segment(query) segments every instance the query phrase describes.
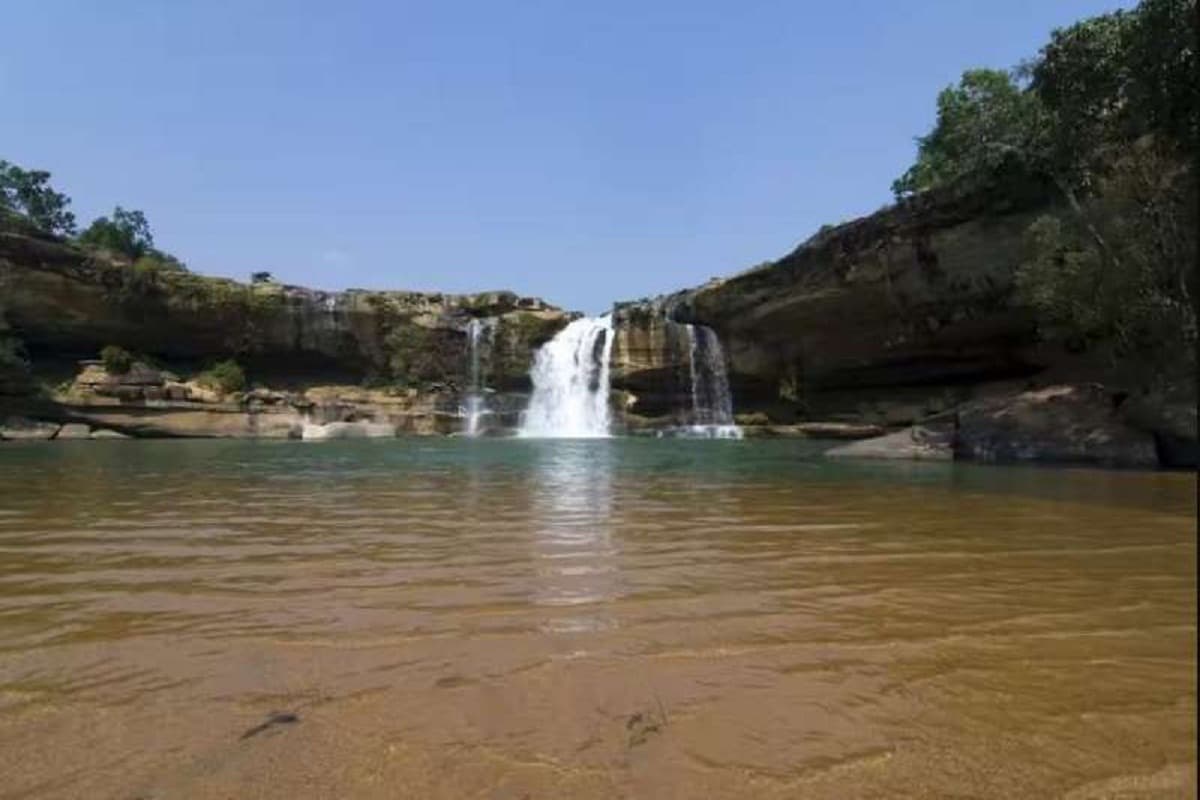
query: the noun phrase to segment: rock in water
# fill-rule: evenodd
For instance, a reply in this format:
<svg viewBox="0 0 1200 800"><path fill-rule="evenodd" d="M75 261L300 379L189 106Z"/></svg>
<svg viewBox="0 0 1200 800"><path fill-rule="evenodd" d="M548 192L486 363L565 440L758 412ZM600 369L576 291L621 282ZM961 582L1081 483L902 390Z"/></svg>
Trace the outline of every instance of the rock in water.
<svg viewBox="0 0 1200 800"><path fill-rule="evenodd" d="M299 716L290 712L272 712L264 722L249 729L243 733L240 739L245 740L277 726L289 724L293 724L299 722Z"/></svg>
<svg viewBox="0 0 1200 800"><path fill-rule="evenodd" d="M826 456L836 458L864 458L875 459L948 461L954 458L953 446L954 442L952 422L930 426L926 425L913 426L891 434L857 441L827 450Z"/></svg>
<svg viewBox="0 0 1200 800"><path fill-rule="evenodd" d="M358 422L333 422L325 424L304 424L302 431L301 438L305 440L320 440L362 438L388 438L396 436L396 427L388 423Z"/></svg>
<svg viewBox="0 0 1200 800"><path fill-rule="evenodd" d="M59 432L61 426L57 423L38 421L22 417L8 417L0 427L0 439L23 440L50 440Z"/></svg>
<svg viewBox="0 0 1200 800"><path fill-rule="evenodd" d="M1116 399L1097 384L1051 386L1004 397L969 404L959 411L955 455L961 459L1003 463L1029 461L1086 464L1114 467L1155 467L1159 464L1153 435L1128 426L1118 411Z"/></svg>
<svg viewBox="0 0 1200 800"><path fill-rule="evenodd" d="M86 439L90 438L90 429L88 425L80 423L68 423L61 426L54 440L77 439Z"/></svg>

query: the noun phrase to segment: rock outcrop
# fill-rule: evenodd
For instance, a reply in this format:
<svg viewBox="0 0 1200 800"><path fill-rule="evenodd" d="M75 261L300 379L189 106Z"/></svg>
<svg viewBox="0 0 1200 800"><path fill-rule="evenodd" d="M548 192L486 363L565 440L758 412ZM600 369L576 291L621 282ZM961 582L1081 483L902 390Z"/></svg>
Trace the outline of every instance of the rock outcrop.
<svg viewBox="0 0 1200 800"><path fill-rule="evenodd" d="M1161 465L1153 433L1133 425L1121 407L1127 400L1094 383L1051 386L976 400L950 412L894 433L833 448L825 455L837 458L877 458L923 460L957 460L996 463L1031 462L1131 468L1151 468Z"/></svg>
<svg viewBox="0 0 1200 800"><path fill-rule="evenodd" d="M942 458L953 449L957 457L978 460L1038 460L1109 465L1196 465L1196 393L1194 377L1183 380L1176 397L1137 396L1118 412L1111 399L1131 392L1110 386L1103 401L1081 387L1060 395L1047 387L1107 380L1104 368L1086 364L1079 356L1040 343L1033 314L1015 296L1015 275L1026 254L1026 234L1032 219L1055 208L1005 206L997 198L923 195L842 225L827 227L780 260L677 294L615 306L617 334L612 371L615 388L625 391L624 411L640 427L670 427L687 373L686 351L679 348L682 323L706 325L718 334L726 352L736 414L766 435L799 432L798 424L836 423L906 428L885 440L870 440L839 448L840 453ZM948 414L957 415L962 425L952 448L943 440L927 448L920 425Z"/></svg>
<svg viewBox="0 0 1200 800"><path fill-rule="evenodd" d="M573 317L543 301L503 291L464 295L371 291L324 292L266 282L248 284L197 275L158 263L131 264L98 256L61 241L0 230L0 333L19 343L37 371L61 377L83 359L83 369L65 391L60 388L38 407L55 421L75 421L138 436L298 436L315 413L316 423L369 421L407 432L454 432L468 380L468 326L474 319L487 319L489 335L479 378L495 398L495 425L511 424L529 389L529 368L535 351ZM257 389L229 398L198 382L179 379L223 359L236 359ZM170 373L141 364L123 375L108 374L93 358L108 344L172 365ZM0 384L7 408L24 408L15 398L37 392L37 383L10 369Z"/></svg>
<svg viewBox="0 0 1200 800"><path fill-rule="evenodd" d="M970 403L958 411L954 450L959 459L1000 463L1013 462L1073 463L1112 467L1156 467L1158 462L1153 434L1130 426L1119 411L1123 398L1111 394L1096 384L1050 386L1020 393L1014 396Z"/></svg>
<svg viewBox="0 0 1200 800"><path fill-rule="evenodd" d="M829 452L837 456L1080 463L1110 466L1195 466L1197 457L1196 389L1191 377L1154 392L1098 384L1103 372L1080 367L1080 358L1039 343L1033 315L1016 300L1014 285L1031 219L1055 209L1004 206L994 197L922 196L822 231L776 262L662 298L616 304L610 377L617 429L634 434L694 424L698 341L712 341L711 328L723 347L736 420L752 435L862 439ZM198 276L180 269L110 261L56 240L0 230L0 417L5 438L95 438L99 435L336 438L401 434L452 434L463 430L466 396L486 399L483 434L513 429L527 403L532 354L576 315L508 292L454 295L352 290L330 293L264 282L249 284ZM244 365L253 389L225 393L195 377L206 365L229 357ZM143 362L115 376L93 358L110 343L171 366L170 371Z"/></svg>
<svg viewBox="0 0 1200 800"><path fill-rule="evenodd" d="M826 451L826 456L836 458L857 458L930 461L948 461L954 459L954 430L953 423L912 426L896 432L839 446Z"/></svg>
<svg viewBox="0 0 1200 800"><path fill-rule="evenodd" d="M55 437L61 427L58 423L18 416L10 416L0 422L0 440L49 440Z"/></svg>
<svg viewBox="0 0 1200 800"><path fill-rule="evenodd" d="M1036 373L1047 365L1037 347L1033 315L1013 302L1013 277L1022 257L1024 234L1034 214L1026 211L989 211L977 204L922 199L888 208L867 217L822 231L778 261L665 298L618 306L618 319L624 323L617 337L634 343L613 368L629 386L662 385L658 377L670 373L673 349L656 315L707 325L718 333L728 355L731 381L738 411L763 410L780 422L797 413L815 416L846 413L848 403L894 402L898 393L922 415L947 404L943 397L971 384Z"/></svg>
<svg viewBox="0 0 1200 800"><path fill-rule="evenodd" d="M145 269L92 256L69 244L0 231L0 295L4 319L34 357L47 354L73 358L91 358L110 343L172 362L190 363L234 356L255 375L267 380L308 376L391 380L415 385L459 382L465 367L466 326L473 317L495 318L497 350L490 377L500 389L526 386L531 353L571 319L568 314L541 301L501 291L458 295L353 290L325 292L273 283L246 284L159 267Z"/></svg>

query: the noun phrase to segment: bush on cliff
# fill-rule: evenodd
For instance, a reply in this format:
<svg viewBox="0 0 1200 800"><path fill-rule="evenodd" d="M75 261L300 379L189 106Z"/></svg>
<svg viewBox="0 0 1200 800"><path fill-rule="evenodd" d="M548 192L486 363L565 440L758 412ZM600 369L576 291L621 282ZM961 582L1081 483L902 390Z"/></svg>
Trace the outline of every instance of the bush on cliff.
<svg viewBox="0 0 1200 800"><path fill-rule="evenodd" d="M231 359L218 362L197 377L196 381L202 385L220 392L226 394L242 391L246 385L246 380L244 372L240 365L235 361Z"/></svg>
<svg viewBox="0 0 1200 800"><path fill-rule="evenodd" d="M134 362L134 358L131 353L117 345L107 345L101 351L101 358L105 371L112 375L123 375L129 372Z"/></svg>
<svg viewBox="0 0 1200 800"><path fill-rule="evenodd" d="M107 251L125 256L134 261L153 251L153 236L144 213L138 210L128 210L116 205L111 217L98 217L78 236L78 241L85 246Z"/></svg>
<svg viewBox="0 0 1200 800"><path fill-rule="evenodd" d="M55 235L64 236L72 234L75 229L75 217L67 208L71 198L54 190L49 184L50 173L42 170L26 170L5 160L0 160L0 216L21 216L36 229Z"/></svg>
<svg viewBox="0 0 1200 800"><path fill-rule="evenodd" d="M457 363L434 331L405 320L388 334L384 342L388 358L388 368L394 382L402 386L421 386L450 380L452 376L450 365Z"/></svg>

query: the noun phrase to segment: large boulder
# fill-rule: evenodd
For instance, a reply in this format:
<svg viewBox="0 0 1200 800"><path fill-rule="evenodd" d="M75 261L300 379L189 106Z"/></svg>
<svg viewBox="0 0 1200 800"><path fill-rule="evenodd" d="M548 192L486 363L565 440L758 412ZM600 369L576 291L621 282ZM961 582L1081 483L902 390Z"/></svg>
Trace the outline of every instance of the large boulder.
<svg viewBox="0 0 1200 800"><path fill-rule="evenodd" d="M63 424L55 436L55 440L82 440L90 438L91 430L88 425L80 423L69 423Z"/></svg>
<svg viewBox="0 0 1200 800"><path fill-rule="evenodd" d="M95 440L117 440L130 438L129 436L109 429L96 429L91 432L89 438Z"/></svg>
<svg viewBox="0 0 1200 800"><path fill-rule="evenodd" d="M954 432L952 420L943 420L910 427L900 431L839 446L826 451L826 456L834 458L853 458L930 461L948 461L954 458Z"/></svg>
<svg viewBox="0 0 1200 800"><path fill-rule="evenodd" d="M387 438L396 436L396 426L390 423L379 423L364 421L354 422L334 422L323 424L305 424L302 429L301 439L317 441L339 439L370 438Z"/></svg>
<svg viewBox="0 0 1200 800"><path fill-rule="evenodd" d="M234 405L178 407L119 405L71 405L69 409L72 417L85 422L91 427L113 431L140 438L259 438L282 439L299 437L303 421L298 414L290 410L252 412ZM106 434L92 438L108 438Z"/></svg>
<svg viewBox="0 0 1200 800"><path fill-rule="evenodd" d="M1123 397L1111 393L1098 384L1066 384L1035 389L1008 396L969 403L958 411L958 426L954 447L958 459L992 462L1041 462L1083 464L1111 467L1156 467L1159 463L1153 435L1128 425L1119 407Z"/></svg>
<svg viewBox="0 0 1200 800"><path fill-rule="evenodd" d="M1154 437L1160 463L1163 467L1182 468L1197 468L1200 451L1198 444L1197 404L1195 394L1186 386L1152 392L1128 398L1121 407L1122 416L1131 426L1149 433Z"/></svg>

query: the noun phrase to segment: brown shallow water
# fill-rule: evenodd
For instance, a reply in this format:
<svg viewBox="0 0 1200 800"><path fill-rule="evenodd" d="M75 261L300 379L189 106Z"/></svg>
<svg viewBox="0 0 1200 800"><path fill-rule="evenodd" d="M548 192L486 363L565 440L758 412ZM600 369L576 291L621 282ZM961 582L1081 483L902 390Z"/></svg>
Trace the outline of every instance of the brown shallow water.
<svg viewBox="0 0 1200 800"><path fill-rule="evenodd" d="M428 797L433 798L1190 797L1196 776L1196 487L1194 475L822 462L803 442L399 442L346 443L84 442L0 446L0 797L175 798ZM296 719L262 725L275 711Z"/></svg>

